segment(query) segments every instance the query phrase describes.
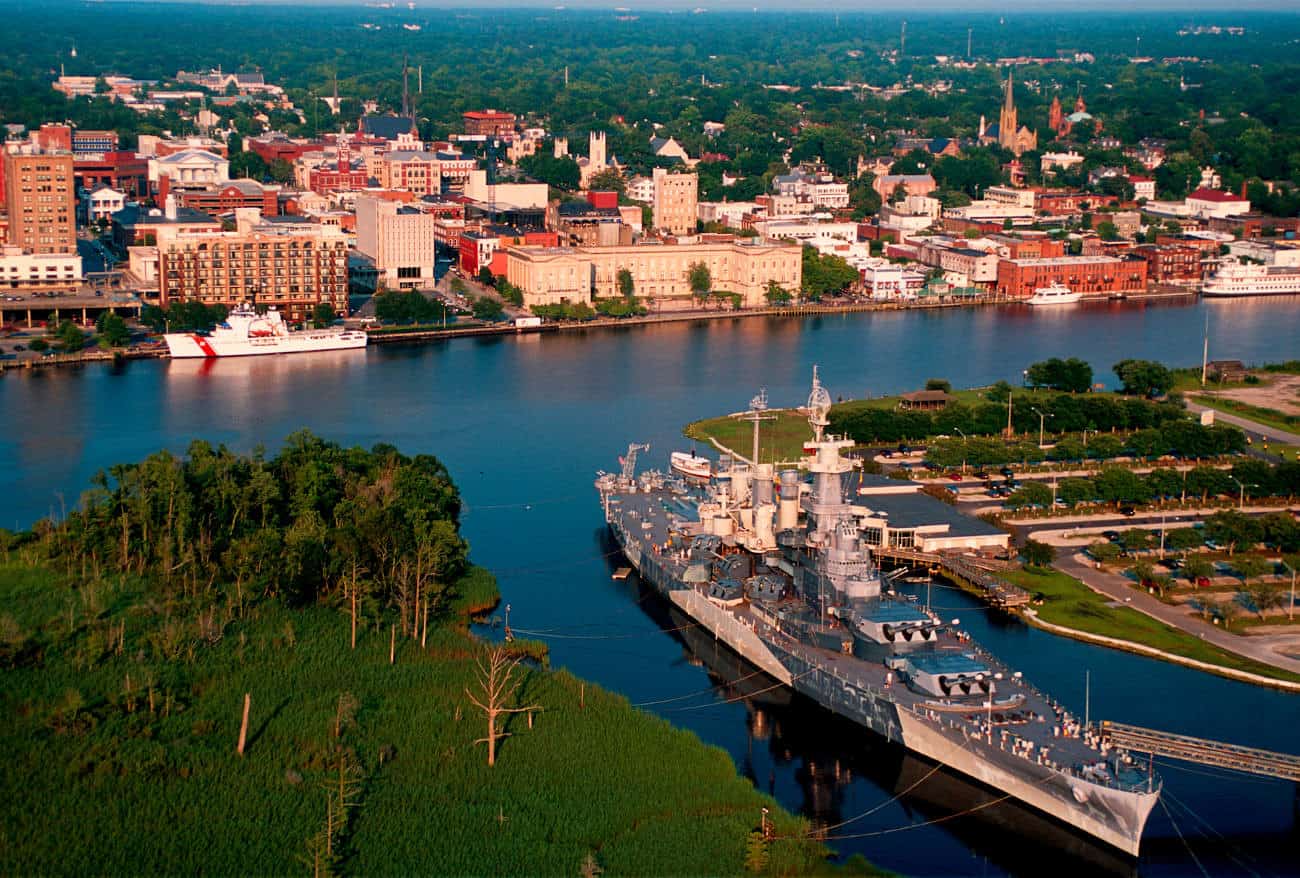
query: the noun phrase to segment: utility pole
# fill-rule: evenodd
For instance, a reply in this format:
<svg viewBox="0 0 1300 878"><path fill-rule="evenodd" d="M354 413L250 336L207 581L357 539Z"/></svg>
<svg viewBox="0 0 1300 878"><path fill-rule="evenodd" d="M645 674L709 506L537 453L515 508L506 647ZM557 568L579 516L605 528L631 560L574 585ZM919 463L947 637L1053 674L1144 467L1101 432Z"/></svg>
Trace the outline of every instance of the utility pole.
<svg viewBox="0 0 1300 878"><path fill-rule="evenodd" d="M1014 434L1012 424L1012 391L1008 390L1007 426L1005 433L1006 438L1012 438Z"/></svg>
<svg viewBox="0 0 1300 878"><path fill-rule="evenodd" d="M1208 357L1208 341L1209 313L1207 309L1205 320L1205 328L1203 338L1203 354L1201 376L1200 382L1202 387L1206 386L1207 379Z"/></svg>
<svg viewBox="0 0 1300 878"><path fill-rule="evenodd" d="M971 58L972 52L972 36L973 28L968 27L967 41L966 56L968 60Z"/></svg>

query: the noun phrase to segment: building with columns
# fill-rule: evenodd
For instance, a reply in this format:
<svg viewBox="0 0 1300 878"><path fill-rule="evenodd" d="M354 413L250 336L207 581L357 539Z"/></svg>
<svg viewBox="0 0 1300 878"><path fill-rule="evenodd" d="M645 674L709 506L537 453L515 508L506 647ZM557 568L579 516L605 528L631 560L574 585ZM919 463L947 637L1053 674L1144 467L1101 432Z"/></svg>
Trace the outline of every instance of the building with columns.
<svg viewBox="0 0 1300 878"><path fill-rule="evenodd" d="M508 280L523 290L526 306L581 302L589 304L595 299L618 296L617 275L624 268L632 273L636 295L654 302L656 309L679 310L695 306L688 278L692 265L702 263L709 269L714 289L739 294L743 307L757 307L766 303L765 294L771 280L792 292L799 290L802 279L802 249L800 245L735 239L729 236L714 236L717 240L694 240L682 243L556 248L511 247L506 251Z"/></svg>

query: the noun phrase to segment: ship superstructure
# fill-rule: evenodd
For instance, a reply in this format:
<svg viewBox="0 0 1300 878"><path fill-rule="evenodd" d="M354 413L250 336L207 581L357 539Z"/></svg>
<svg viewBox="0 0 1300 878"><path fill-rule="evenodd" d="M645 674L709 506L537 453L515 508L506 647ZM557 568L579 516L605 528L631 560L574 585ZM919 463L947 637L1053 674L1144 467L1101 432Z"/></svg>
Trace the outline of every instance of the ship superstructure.
<svg viewBox="0 0 1300 878"><path fill-rule="evenodd" d="M226 318L209 333L168 333L163 336L172 358L207 358L314 352L364 348L368 342L366 333L358 330L318 329L291 331L280 313L274 306L260 314L251 304L244 303L231 310Z"/></svg>
<svg viewBox="0 0 1300 878"><path fill-rule="evenodd" d="M813 433L797 470L723 455L706 485L656 471L636 472L638 445L630 448L620 473L600 473L596 481L607 524L638 574L699 625L771 677L885 737L1036 808L1134 856L1147 818L1159 797L1160 783L1147 764L1104 742L1099 733L970 640L958 623L884 589L861 524L872 512L847 498L844 484L854 465L843 453L853 442L826 434L831 398L815 373L806 412ZM750 413L757 432L761 409Z"/></svg>
<svg viewBox="0 0 1300 878"><path fill-rule="evenodd" d="M1248 263L1226 263L1207 280L1202 289L1202 295L1213 297L1229 297L1275 295L1300 295L1300 266L1273 266Z"/></svg>

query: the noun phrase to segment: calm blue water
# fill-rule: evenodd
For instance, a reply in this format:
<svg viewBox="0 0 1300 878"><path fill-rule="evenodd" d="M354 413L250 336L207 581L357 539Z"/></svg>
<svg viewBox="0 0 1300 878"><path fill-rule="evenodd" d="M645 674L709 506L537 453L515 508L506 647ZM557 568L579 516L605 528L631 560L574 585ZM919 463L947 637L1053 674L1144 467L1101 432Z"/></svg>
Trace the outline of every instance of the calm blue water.
<svg viewBox="0 0 1300 878"><path fill-rule="evenodd" d="M609 576L615 564L590 482L597 468L613 468L629 441L651 442L649 461L662 466L668 451L684 447L678 431L689 420L743 408L760 385L776 406L803 402L814 362L833 395L876 395L914 389L929 377L945 377L958 386L1017 379L1029 363L1050 356L1083 356L1104 381L1113 362L1132 355L1188 365L1199 361L1205 313L1211 316L1211 357L1261 361L1300 357L1300 301L1285 300L1198 304L1101 304L1044 311L1014 310L852 315L802 321L750 319L571 334L477 340L271 360L160 362L6 375L0 384L0 523L20 527L71 503L96 469L165 447L180 451L195 436L246 451L304 427L343 443L389 442L409 453L432 452L448 463L468 506L463 525L476 561L496 571L516 628L552 631L553 661L640 702L674 698L710 687L709 663L726 679L737 678L705 642L700 655L661 628L674 626L661 604ZM788 806L835 822L884 806L841 830L836 847L907 874L1036 874L1046 869L1091 872L1123 865L1071 838L1041 837L1037 818L1005 805L921 829L890 831L967 808L980 793L941 773L896 802L893 796L929 770L809 704L776 694L723 705L707 694L648 707L733 754L739 768ZM988 647L1082 713L1084 670L1092 671L1092 715L1300 753L1300 699L1057 638L994 618L957 592L936 590L935 604L947 607ZM1195 858L1159 807L1150 822L1139 871L1152 875L1200 874L1197 860L1214 874L1294 874L1299 861L1291 785L1172 765L1165 772L1168 805Z"/></svg>

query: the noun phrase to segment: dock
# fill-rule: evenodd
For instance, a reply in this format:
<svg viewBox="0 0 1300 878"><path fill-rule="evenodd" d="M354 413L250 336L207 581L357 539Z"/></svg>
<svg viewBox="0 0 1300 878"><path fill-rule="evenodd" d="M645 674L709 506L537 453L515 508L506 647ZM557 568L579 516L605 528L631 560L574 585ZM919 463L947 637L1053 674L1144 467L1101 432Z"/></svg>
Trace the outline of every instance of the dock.
<svg viewBox="0 0 1300 878"><path fill-rule="evenodd" d="M970 558L942 553L929 553L907 548L891 547L873 547L873 554L880 559L917 566L923 566L938 572L979 596L992 606L1009 610L1028 605L1033 600L1030 592L999 577L994 570L983 569Z"/></svg>

